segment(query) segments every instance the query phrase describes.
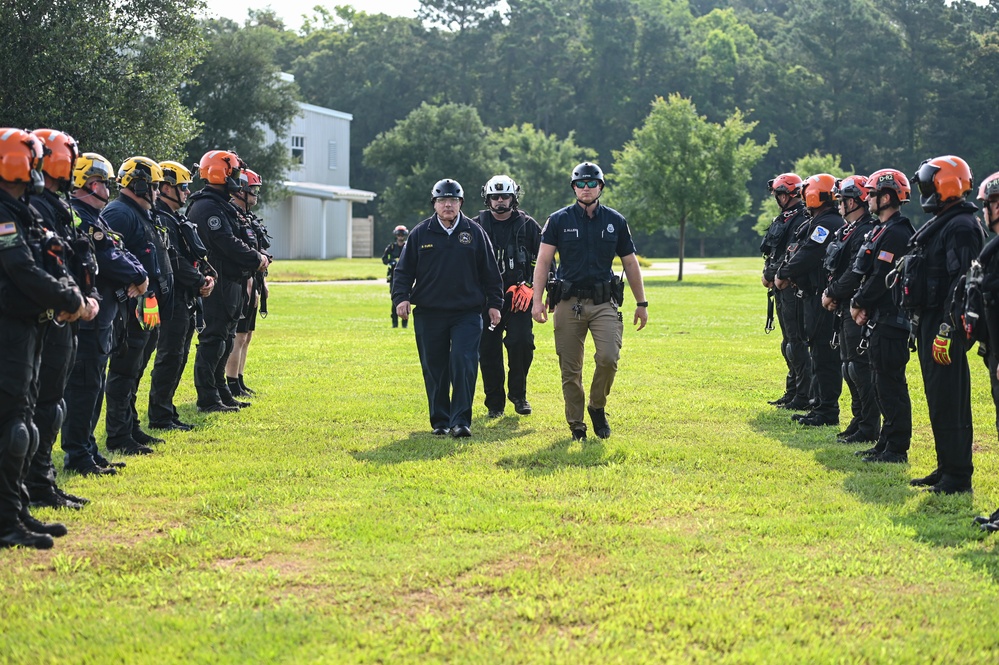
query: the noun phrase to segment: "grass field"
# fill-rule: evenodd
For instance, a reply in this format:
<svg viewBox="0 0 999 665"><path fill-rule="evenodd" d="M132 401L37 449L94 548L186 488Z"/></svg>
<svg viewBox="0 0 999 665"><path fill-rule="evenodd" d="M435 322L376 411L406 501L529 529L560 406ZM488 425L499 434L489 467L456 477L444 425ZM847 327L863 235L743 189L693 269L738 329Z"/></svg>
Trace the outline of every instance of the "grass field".
<svg viewBox="0 0 999 665"><path fill-rule="evenodd" d="M908 365L916 428L909 466L868 466L852 455L856 447L834 443L836 428L802 429L765 401L780 395L783 377L777 334L764 335L765 295L757 280L758 259L708 260L712 272L677 281L649 278L650 325L640 333L626 326L620 369L607 409L614 432L610 439L572 442L565 424L551 326L536 326L537 351L528 386L534 415L487 420L479 393L470 441L431 438L413 330L391 329L386 283L273 284L269 317L260 323L250 353L246 382L259 391L253 407L238 414L196 415L189 367L179 398L183 417L200 425L193 433L171 433L155 455L132 461L116 479L62 478L64 488L94 501L77 514L35 511L42 519L61 519L71 531L51 552L0 551L0 663L744 663L999 663L999 541L974 529L970 519L999 505L995 418L984 366L974 363L976 468L974 496L932 497L908 486L908 479L932 470L935 460L917 363ZM277 262L273 273L327 279L384 275L378 259L356 263Z"/></svg>

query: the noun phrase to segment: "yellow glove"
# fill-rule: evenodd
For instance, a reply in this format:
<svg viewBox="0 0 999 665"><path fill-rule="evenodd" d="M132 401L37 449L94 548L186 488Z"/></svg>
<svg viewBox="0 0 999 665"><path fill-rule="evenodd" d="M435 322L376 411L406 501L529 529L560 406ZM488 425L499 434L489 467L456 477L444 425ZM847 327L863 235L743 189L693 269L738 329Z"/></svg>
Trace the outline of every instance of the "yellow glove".
<svg viewBox="0 0 999 665"><path fill-rule="evenodd" d="M516 312L529 310L532 304L534 292L533 287L524 282L517 286L513 296L512 310Z"/></svg>
<svg viewBox="0 0 999 665"><path fill-rule="evenodd" d="M951 364L951 360L949 352L951 344L950 331L950 326L947 324L941 324L940 329L932 344L932 357L935 363L946 366Z"/></svg>
<svg viewBox="0 0 999 665"><path fill-rule="evenodd" d="M148 296L139 296L136 308L136 315L143 330L150 330L160 325L160 320L158 302L153 294Z"/></svg>

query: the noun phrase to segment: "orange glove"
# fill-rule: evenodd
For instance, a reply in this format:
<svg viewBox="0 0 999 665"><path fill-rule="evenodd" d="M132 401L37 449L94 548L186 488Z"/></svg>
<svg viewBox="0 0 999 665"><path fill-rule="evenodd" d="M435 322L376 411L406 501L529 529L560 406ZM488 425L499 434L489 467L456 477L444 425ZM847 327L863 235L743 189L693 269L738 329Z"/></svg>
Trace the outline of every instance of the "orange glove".
<svg viewBox="0 0 999 665"><path fill-rule="evenodd" d="M147 296L139 296L136 308L136 315L143 330L149 330L160 325L160 320L158 302L154 294Z"/></svg>
<svg viewBox="0 0 999 665"><path fill-rule="evenodd" d="M512 309L514 312L527 311L531 308L534 292L533 287L524 282L517 286L513 296Z"/></svg>

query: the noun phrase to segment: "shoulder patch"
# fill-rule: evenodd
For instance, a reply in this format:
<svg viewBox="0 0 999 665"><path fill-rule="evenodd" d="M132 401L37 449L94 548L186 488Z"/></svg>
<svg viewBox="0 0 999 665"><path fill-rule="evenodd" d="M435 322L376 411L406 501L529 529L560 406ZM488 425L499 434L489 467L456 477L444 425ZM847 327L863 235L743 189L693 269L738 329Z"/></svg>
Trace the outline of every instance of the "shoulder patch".
<svg viewBox="0 0 999 665"><path fill-rule="evenodd" d="M207 221L208 226L210 230L220 230L222 224L220 216L211 216Z"/></svg>
<svg viewBox="0 0 999 665"><path fill-rule="evenodd" d="M4 223L0 223L0 236L8 235L17 233L16 223L12 222L6 222Z"/></svg>
<svg viewBox="0 0 999 665"><path fill-rule="evenodd" d="M810 236L810 240L822 245L830 235L829 230L822 226L817 226Z"/></svg>
<svg viewBox="0 0 999 665"><path fill-rule="evenodd" d="M890 252L882 250L879 254L877 258L882 261L891 263L894 259L894 254Z"/></svg>
<svg viewBox="0 0 999 665"><path fill-rule="evenodd" d="M0 250L6 250L21 245L22 241L15 222L5 222L0 224Z"/></svg>

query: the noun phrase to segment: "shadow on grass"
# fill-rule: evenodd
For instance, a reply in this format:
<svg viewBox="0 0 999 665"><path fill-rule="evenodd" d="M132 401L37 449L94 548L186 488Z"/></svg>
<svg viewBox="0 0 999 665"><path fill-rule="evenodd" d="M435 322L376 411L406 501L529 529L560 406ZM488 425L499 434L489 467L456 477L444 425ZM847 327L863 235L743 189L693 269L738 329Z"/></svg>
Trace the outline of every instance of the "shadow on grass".
<svg viewBox="0 0 999 665"><path fill-rule="evenodd" d="M351 455L355 460L381 464L396 464L415 461L433 461L456 455L461 450L464 444L449 436L435 436L427 432L411 432L408 437L371 450L363 451L351 451ZM470 441L468 438L460 441Z"/></svg>
<svg viewBox="0 0 999 665"><path fill-rule="evenodd" d="M522 470L531 475L547 475L567 467L576 467L581 468L605 466L624 462L628 456L620 449L606 455L605 447L601 439L589 438L583 442L576 442L570 437L556 441L551 446L531 453L500 458L496 463L498 467L510 470Z"/></svg>

